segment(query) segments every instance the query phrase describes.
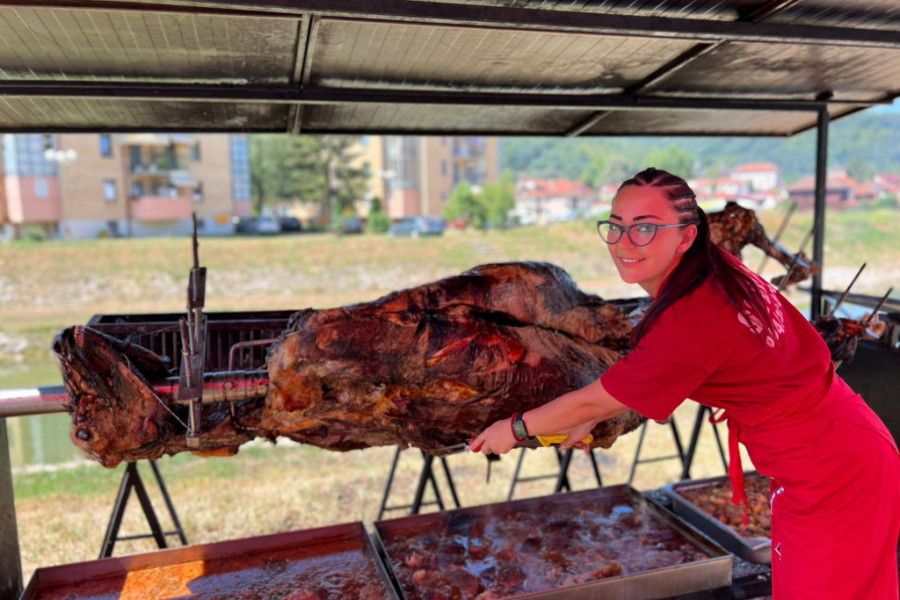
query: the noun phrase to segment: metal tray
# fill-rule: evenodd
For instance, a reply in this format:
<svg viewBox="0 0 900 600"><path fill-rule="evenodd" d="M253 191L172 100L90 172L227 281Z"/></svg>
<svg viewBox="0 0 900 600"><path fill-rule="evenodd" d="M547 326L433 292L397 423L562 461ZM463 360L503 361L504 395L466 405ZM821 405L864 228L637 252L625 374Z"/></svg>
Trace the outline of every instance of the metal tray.
<svg viewBox="0 0 900 600"><path fill-rule="evenodd" d="M400 599L361 521L342 525L185 547L37 569L19 600L147 600L182 599L215 600L281 598L310 586L319 585L315 578L331 572L354 573L360 583L367 586L367 598ZM360 600L359 590L339 592L331 587L328 599Z"/></svg>
<svg viewBox="0 0 900 600"><path fill-rule="evenodd" d="M708 514L681 495L680 491L728 483L729 479L726 475L704 479L680 482L664 486L660 489L672 500L672 509L680 517L726 549L743 559L747 561L762 564L771 564L771 540L766 538L747 538L741 535L735 530ZM758 474L754 471L745 472L745 477Z"/></svg>
<svg viewBox="0 0 900 600"><path fill-rule="evenodd" d="M379 549L393 575L401 597L406 600L412 595L403 588L403 577L393 566L408 557L392 555L393 540L440 536L460 531L459 523L489 524L513 513L528 513L546 521L564 521L566 514L576 508L590 510L591 503L607 503L626 512L630 508L641 513L643 520L649 520L678 534L689 547L704 552L709 558L590 581L506 596L510 599L549 600L553 599L582 600L602 598L627 598L631 600L653 600L731 585L732 556L669 513L647 501L638 491L624 485L589 490L473 507L375 522L373 536ZM490 564L491 556L480 564ZM541 516L552 513L552 519Z"/></svg>

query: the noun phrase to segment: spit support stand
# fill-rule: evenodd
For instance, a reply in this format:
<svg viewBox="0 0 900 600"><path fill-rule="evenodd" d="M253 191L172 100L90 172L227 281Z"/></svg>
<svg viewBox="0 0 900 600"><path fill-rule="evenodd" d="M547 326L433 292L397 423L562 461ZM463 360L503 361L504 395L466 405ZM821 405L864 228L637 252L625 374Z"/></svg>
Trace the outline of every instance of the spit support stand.
<svg viewBox="0 0 900 600"><path fill-rule="evenodd" d="M192 213L193 227L192 243L193 253L193 266L190 273L187 291L187 316L180 320L180 328L182 348L182 357L176 402L189 404L189 415L186 441L188 448L197 448L200 444L200 430L202 413L204 367L207 337L207 321L203 311L205 300L206 267L199 267L197 224L196 213Z"/></svg>

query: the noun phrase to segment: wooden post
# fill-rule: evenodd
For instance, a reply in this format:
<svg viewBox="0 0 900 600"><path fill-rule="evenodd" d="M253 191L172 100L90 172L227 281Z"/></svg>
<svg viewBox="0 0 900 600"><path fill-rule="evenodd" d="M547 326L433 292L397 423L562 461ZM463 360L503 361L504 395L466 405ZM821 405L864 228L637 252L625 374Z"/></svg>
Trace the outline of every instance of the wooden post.
<svg viewBox="0 0 900 600"><path fill-rule="evenodd" d="M20 596L22 589L22 575L14 500L8 435L5 418L0 418L0 599L14 599Z"/></svg>

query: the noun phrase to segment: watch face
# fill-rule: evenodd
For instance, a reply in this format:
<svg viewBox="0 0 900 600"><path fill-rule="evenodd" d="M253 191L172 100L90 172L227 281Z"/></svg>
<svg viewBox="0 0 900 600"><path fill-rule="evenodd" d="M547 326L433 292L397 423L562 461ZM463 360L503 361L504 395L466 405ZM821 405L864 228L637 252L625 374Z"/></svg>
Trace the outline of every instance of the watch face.
<svg viewBox="0 0 900 600"><path fill-rule="evenodd" d="M528 434L521 415L518 415L513 422L513 429L515 436L519 439L524 439L528 437Z"/></svg>

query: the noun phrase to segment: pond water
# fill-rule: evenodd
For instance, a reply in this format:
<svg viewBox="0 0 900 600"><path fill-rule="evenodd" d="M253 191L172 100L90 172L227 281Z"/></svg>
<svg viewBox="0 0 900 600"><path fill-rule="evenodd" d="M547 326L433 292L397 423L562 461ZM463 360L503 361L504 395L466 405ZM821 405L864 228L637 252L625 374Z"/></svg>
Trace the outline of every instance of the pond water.
<svg viewBox="0 0 900 600"><path fill-rule="evenodd" d="M11 467L15 469L36 466L49 466L84 459L84 455L71 441L69 435L71 420L67 413L52 413L32 416L12 417L6 419ZM56 386L62 384L59 368L52 360L35 364L22 364L13 369L0 370L0 390L31 388L43 386Z"/></svg>
<svg viewBox="0 0 900 600"><path fill-rule="evenodd" d="M69 436L71 420L67 413L60 413L22 417L7 418L7 428L9 439L11 465L14 469L38 465L52 465L85 459L83 453L74 445Z"/></svg>

